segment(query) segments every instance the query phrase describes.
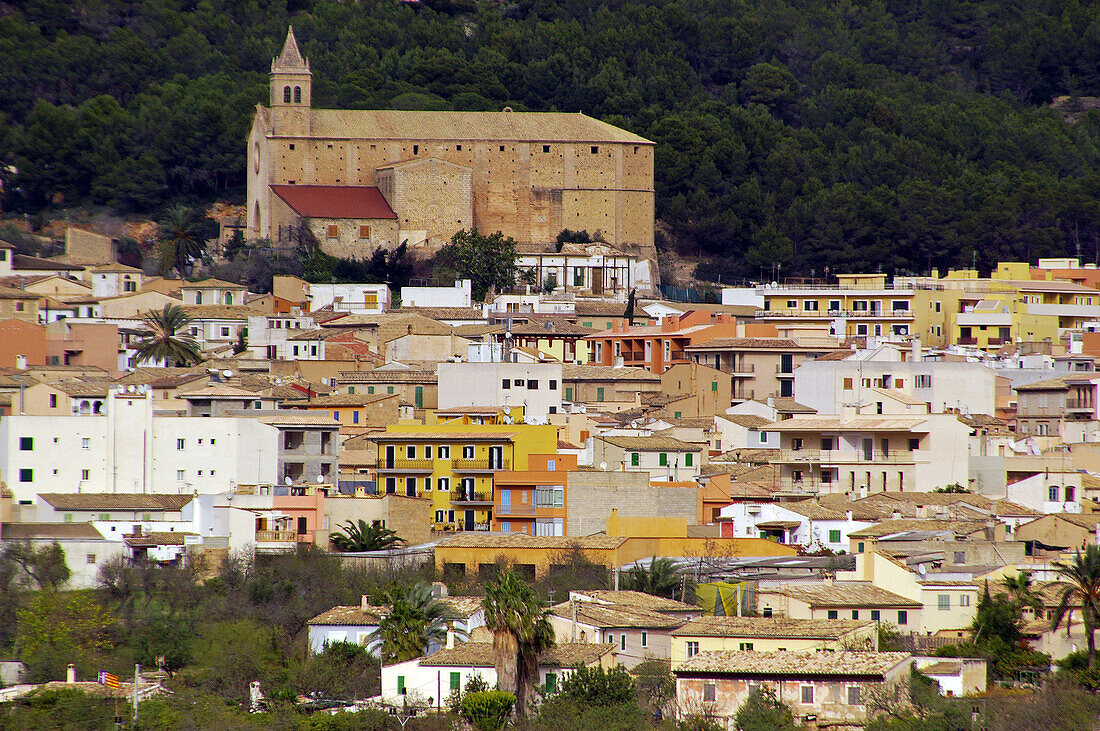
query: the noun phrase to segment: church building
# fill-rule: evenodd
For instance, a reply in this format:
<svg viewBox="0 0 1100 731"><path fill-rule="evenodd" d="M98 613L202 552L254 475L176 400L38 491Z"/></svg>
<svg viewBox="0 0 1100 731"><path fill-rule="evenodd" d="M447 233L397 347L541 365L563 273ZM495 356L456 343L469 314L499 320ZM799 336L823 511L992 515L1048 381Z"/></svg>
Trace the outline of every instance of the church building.
<svg viewBox="0 0 1100 731"><path fill-rule="evenodd" d="M551 244L562 229L597 231L607 245L652 251L654 220L654 144L639 136L579 113L463 112L313 109L310 62L301 55L292 28L270 70L270 106L257 105L248 140L247 235L285 245L297 242L303 228L308 229L325 252L347 258L366 258L378 246L390 248L402 242L429 255L457 231L474 227L485 234L499 231L523 244Z"/></svg>

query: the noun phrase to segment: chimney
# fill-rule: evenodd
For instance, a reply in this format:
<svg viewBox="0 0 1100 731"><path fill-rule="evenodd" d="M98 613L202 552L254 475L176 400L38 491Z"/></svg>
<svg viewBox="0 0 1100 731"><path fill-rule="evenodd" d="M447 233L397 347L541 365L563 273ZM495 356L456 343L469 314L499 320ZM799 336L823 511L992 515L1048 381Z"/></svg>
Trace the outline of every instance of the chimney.
<svg viewBox="0 0 1100 731"><path fill-rule="evenodd" d="M66 683L71 684L76 684L76 671L75 664L71 663L67 665Z"/></svg>
<svg viewBox="0 0 1100 731"><path fill-rule="evenodd" d="M455 645L455 632L452 623L448 623L446 634L446 649L454 649Z"/></svg>
<svg viewBox="0 0 1100 731"><path fill-rule="evenodd" d="M846 521L850 523L853 519L853 511L849 510L847 510L845 514L846 518Z"/></svg>
<svg viewBox="0 0 1100 731"><path fill-rule="evenodd" d="M370 606L367 595L361 595L361 609L363 612L367 612Z"/></svg>
<svg viewBox="0 0 1100 731"><path fill-rule="evenodd" d="M901 513L896 509L894 509L891 514L891 519L893 520L897 520L901 518Z"/></svg>
<svg viewBox="0 0 1100 731"><path fill-rule="evenodd" d="M921 342L919 337L914 337L911 341L911 360L914 362L920 362L921 358Z"/></svg>

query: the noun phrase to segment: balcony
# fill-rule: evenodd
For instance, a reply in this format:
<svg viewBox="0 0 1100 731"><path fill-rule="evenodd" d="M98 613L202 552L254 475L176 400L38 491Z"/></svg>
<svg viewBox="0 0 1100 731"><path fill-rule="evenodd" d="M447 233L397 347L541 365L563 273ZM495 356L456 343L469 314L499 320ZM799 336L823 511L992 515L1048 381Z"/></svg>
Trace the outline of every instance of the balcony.
<svg viewBox="0 0 1100 731"><path fill-rule="evenodd" d="M747 365L742 363L741 365L734 365L728 373L735 378L741 377L746 378L750 378L754 376L755 372L755 364L749 364Z"/></svg>
<svg viewBox="0 0 1100 731"><path fill-rule="evenodd" d="M433 461L426 459L396 459L382 462L377 468L379 472L392 472L409 473L413 472L428 473L433 472Z"/></svg>
<svg viewBox="0 0 1100 731"><path fill-rule="evenodd" d="M300 535L294 531L280 530L257 530L255 540L257 550L264 551L288 551L293 549L300 539L306 539L305 535Z"/></svg>
<svg viewBox="0 0 1100 731"><path fill-rule="evenodd" d="M494 507L494 500L492 492L481 492L459 493L452 495L451 500L452 504L468 506L481 506Z"/></svg>
<svg viewBox="0 0 1100 731"><path fill-rule="evenodd" d="M506 505L498 505L494 506L494 515L498 518L521 516L533 517L535 513L535 507L530 504L513 504Z"/></svg>
<svg viewBox="0 0 1100 731"><path fill-rule="evenodd" d="M1095 410L1095 405L1092 399L1084 398L1085 399L1071 398L1066 401L1066 412L1091 413Z"/></svg>
<svg viewBox="0 0 1100 731"><path fill-rule="evenodd" d="M453 460L452 468L454 472L492 472L501 470L506 471L510 470L510 460L470 459L459 458Z"/></svg>
<svg viewBox="0 0 1100 731"><path fill-rule="evenodd" d="M862 451L851 450L781 449L777 458L772 461L779 463L831 465L858 464L913 464L917 463L916 452L905 450L891 451L884 455L880 453L874 453L867 459Z"/></svg>
<svg viewBox="0 0 1100 731"><path fill-rule="evenodd" d="M977 345L977 339L973 337L959 337L956 341L958 345Z"/></svg>

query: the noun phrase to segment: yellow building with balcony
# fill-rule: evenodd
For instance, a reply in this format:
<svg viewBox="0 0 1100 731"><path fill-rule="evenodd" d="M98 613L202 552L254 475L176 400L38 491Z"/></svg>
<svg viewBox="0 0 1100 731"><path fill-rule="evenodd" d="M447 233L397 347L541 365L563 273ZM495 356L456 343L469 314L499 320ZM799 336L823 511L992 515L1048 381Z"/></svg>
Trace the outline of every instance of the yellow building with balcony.
<svg viewBox="0 0 1100 731"><path fill-rule="evenodd" d="M1058 342L1066 331L1079 330L1087 323L1100 320L1100 291L1071 281L1032 279L1028 264L1023 262L1000 262L989 278L981 278L975 270L950 271L944 276L895 278L895 286L914 288L915 333L931 346L964 345L993 351L1012 342Z"/></svg>
<svg viewBox="0 0 1100 731"><path fill-rule="evenodd" d="M828 326L830 335L839 339L873 336L906 335L910 333L914 324L913 289L896 287L886 282L887 274L841 274L836 276L837 284L799 284L765 285L757 287L756 294L764 299L764 307L756 313L756 321L771 323L778 327L789 328L798 324Z"/></svg>
<svg viewBox="0 0 1100 731"><path fill-rule="evenodd" d="M433 503L433 528L437 530L490 530L494 498L494 476L496 472L527 469L529 455L556 453L558 430L554 425L445 423L432 425L395 425L372 437L378 448L377 476L380 493L430 498Z"/></svg>

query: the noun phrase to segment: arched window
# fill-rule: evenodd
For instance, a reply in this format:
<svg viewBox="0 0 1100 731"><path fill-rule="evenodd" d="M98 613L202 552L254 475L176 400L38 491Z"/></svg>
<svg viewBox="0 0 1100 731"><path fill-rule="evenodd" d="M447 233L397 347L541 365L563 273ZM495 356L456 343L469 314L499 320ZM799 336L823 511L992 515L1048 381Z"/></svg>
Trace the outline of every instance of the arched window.
<svg viewBox="0 0 1100 731"><path fill-rule="evenodd" d="M291 103L291 87L287 85L284 89L283 99L284 97L284 103Z"/></svg>
<svg viewBox="0 0 1100 731"><path fill-rule="evenodd" d="M228 305L232 305L233 303L233 297L232 293L226 292L225 295L225 304Z"/></svg>
<svg viewBox="0 0 1100 731"><path fill-rule="evenodd" d="M301 104L301 87L296 86L294 89L294 104Z"/></svg>
<svg viewBox="0 0 1100 731"><path fill-rule="evenodd" d="M202 292L200 291L196 293L196 305L201 305L202 303Z"/></svg>

